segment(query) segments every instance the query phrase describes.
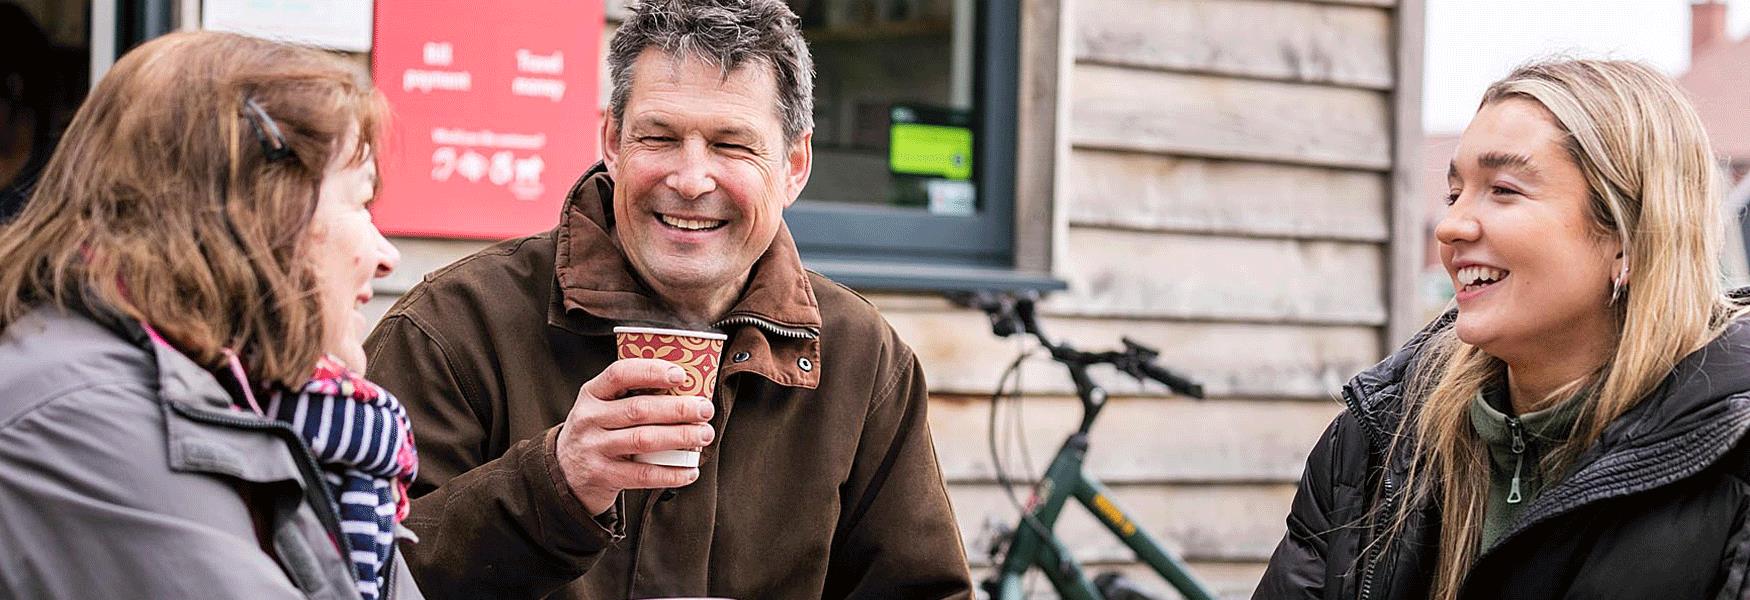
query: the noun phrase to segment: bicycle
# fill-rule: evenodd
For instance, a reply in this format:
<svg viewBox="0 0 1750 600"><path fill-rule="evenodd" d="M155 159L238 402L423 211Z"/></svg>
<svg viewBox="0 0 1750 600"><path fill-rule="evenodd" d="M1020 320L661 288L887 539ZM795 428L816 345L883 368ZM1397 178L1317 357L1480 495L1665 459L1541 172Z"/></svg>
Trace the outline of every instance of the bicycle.
<svg viewBox="0 0 1750 600"><path fill-rule="evenodd" d="M1107 364L1137 379L1159 381L1177 394L1203 398L1201 385L1154 363L1159 352L1125 337L1123 351L1084 352L1045 336L1038 322L1034 294L981 292L953 297L956 302L985 311L997 336L1032 335L1054 360L1067 368L1084 412L1079 428L1068 436L1024 507L1015 497L997 450L995 430L997 405L1010 378L1017 376L1026 355L1019 356L1004 373L992 398L991 452L998 479L1022 513L1019 525L998 529L987 553L1000 568L979 585L988 598L999 600L1018 600L1023 597L1023 577L1032 566L1040 569L1061 597L1074 600L1146 600L1150 597L1117 572L1103 573L1092 580L1051 530L1072 496L1187 600L1213 600L1214 594L1191 574L1183 561L1165 548L1113 501L1107 488L1083 469L1089 445L1089 431L1106 403L1107 393L1089 377L1089 367Z"/></svg>

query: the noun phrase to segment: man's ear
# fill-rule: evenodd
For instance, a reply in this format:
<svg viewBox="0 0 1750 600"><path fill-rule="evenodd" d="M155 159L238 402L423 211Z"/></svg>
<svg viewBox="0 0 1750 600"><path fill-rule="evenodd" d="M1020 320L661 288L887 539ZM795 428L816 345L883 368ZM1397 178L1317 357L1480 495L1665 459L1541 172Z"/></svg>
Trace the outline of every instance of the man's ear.
<svg viewBox="0 0 1750 600"><path fill-rule="evenodd" d="M784 207L788 207L796 201L807 184L811 173L812 165L812 130L804 132L795 140L790 143L785 162L786 170L787 200Z"/></svg>
<svg viewBox="0 0 1750 600"><path fill-rule="evenodd" d="M604 114L599 134L599 142L604 164L611 178L616 176L619 154L618 140L619 136L619 125L610 114Z"/></svg>

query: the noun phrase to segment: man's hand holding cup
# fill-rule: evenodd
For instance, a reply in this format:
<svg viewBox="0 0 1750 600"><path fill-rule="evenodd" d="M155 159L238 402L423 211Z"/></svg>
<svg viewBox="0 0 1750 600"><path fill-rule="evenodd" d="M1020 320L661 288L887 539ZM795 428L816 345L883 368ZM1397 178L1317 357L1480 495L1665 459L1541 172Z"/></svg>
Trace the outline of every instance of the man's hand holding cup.
<svg viewBox="0 0 1750 600"><path fill-rule="evenodd" d="M638 328L615 328L620 359L582 386L556 442L559 465L573 494L591 514L602 514L612 507L619 492L628 489L674 488L687 485L699 478L699 452L713 441L716 434L709 423L715 411L711 398L714 394L718 362L724 338L721 334Z"/></svg>

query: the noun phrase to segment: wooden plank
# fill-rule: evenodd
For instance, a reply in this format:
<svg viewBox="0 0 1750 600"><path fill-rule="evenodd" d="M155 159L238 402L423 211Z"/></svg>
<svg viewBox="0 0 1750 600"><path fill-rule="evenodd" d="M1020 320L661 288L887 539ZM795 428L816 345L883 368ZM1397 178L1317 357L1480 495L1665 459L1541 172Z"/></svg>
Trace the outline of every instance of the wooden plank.
<svg viewBox="0 0 1750 600"><path fill-rule="evenodd" d="M1303 472L1306 455L1342 407L1336 401L1256 400L1211 400L1116 398L1108 403L1091 433L1087 471L1110 483L1209 482L1295 482ZM1029 397L1000 407L997 426L1005 471L1011 479L1037 479L1069 434L1077 429L1082 414L1079 402L1072 397ZM999 480L990 453L989 436L991 411L987 397L938 395L931 398L929 416L944 477L955 483L989 483ZM1030 471L1024 463L1022 447L1034 462Z"/></svg>
<svg viewBox="0 0 1750 600"><path fill-rule="evenodd" d="M1071 227L1067 243L1070 249L1061 272L1070 284L1068 291L1054 297L1051 304L1056 312L1088 316L1239 320L1265 322L1384 325L1385 247L1374 243L1311 241L1158 233Z"/></svg>
<svg viewBox="0 0 1750 600"><path fill-rule="evenodd" d="M1128 485L1111 487L1112 500L1142 529L1154 536L1164 547L1188 560L1266 561L1285 531L1285 521L1295 490L1293 483L1262 485ZM982 549L981 534L988 538L988 522L1014 526L1018 521L1018 511L999 485L950 485L949 494L968 549ZM1134 554L1090 513L1072 500L1053 530L1079 560L1093 562L1129 562ZM969 551L969 560L987 564L988 558ZM1029 496L1029 489L1016 489L1017 497L1024 503Z"/></svg>
<svg viewBox="0 0 1750 600"><path fill-rule="evenodd" d="M1294 164L1386 170L1392 165L1389 121L1392 109L1385 94L1368 90L1149 71L1082 63L1074 68L1070 131L1075 146L1083 147L1283 162Z"/></svg>
<svg viewBox="0 0 1750 600"><path fill-rule="evenodd" d="M1420 189L1423 139L1421 124L1424 12L1424 0L1405 0L1395 16L1397 65L1404 76L1395 90L1393 100L1393 118L1394 168L1391 176L1394 199L1392 212L1393 234L1390 250L1390 318L1384 334L1386 346L1394 346L1409 339L1424 322L1418 290L1425 245L1424 197L1433 191Z"/></svg>
<svg viewBox="0 0 1750 600"><path fill-rule="evenodd" d="M1201 381L1212 397L1295 398L1329 398L1354 374L1380 359L1380 338L1377 328L1361 326L1310 326L1073 318L1047 318L1043 324L1049 334L1087 349L1116 348L1124 335L1161 350L1160 363ZM991 334L988 321L981 313L965 310L930 312L888 312L885 316L921 359L931 390L940 393L989 394L1020 347L1020 339L998 339ZM1071 395L1074 387L1058 365L1039 357L1022 368L1027 393ZM1164 395L1162 386L1152 383L1147 387L1103 369L1094 375L1113 395Z"/></svg>
<svg viewBox="0 0 1750 600"><path fill-rule="evenodd" d="M1392 13L1379 8L1283 2L1276 0L1090 0L1077 3L1075 56L1078 61L1145 68L1197 72L1278 80L1333 84L1390 90L1393 82Z"/></svg>
<svg viewBox="0 0 1750 600"><path fill-rule="evenodd" d="M923 311L947 311L957 309L948 299L940 295L891 292L864 292L863 296L884 313L896 311L918 312Z"/></svg>
<svg viewBox="0 0 1750 600"><path fill-rule="evenodd" d="M1070 224L1166 231L1381 242L1389 239L1389 178L1375 172L1114 152L1083 149L1070 153L1070 170L1076 176L1067 190Z"/></svg>
<svg viewBox="0 0 1750 600"><path fill-rule="evenodd" d="M1062 240L1064 216L1054 199L1061 197L1060 188L1067 173L1064 169L1069 146L1063 131L1067 112L1063 80L1071 70L1063 19L1065 9L1059 0L1038 0L1022 4L1020 47L1016 165L1014 262L1018 269L1049 274L1057 251L1053 243Z"/></svg>
<svg viewBox="0 0 1750 600"><path fill-rule="evenodd" d="M1358 6L1375 7L1384 7L1388 8L1398 5L1398 0L1284 0L1287 1L1302 2L1316 4Z"/></svg>

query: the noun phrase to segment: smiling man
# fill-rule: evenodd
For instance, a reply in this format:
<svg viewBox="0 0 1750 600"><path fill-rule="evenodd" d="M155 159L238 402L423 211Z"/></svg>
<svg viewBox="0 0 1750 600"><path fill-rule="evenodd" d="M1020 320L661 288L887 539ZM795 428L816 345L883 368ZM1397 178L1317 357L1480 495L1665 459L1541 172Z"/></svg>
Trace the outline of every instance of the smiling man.
<svg viewBox="0 0 1750 600"><path fill-rule="evenodd" d="M707 595L737 598L966 598L971 592L964 554L931 443L923 375L913 355L871 305L850 291L804 268L782 217L808 181L811 164L812 63L792 12L781 0L664 0L636 5L615 36L608 60L614 91L601 133L605 159L576 182L555 230L496 245L431 275L392 308L367 342L371 377L405 397L423 463L408 524L421 538L407 558L428 596L463 598L630 598ZM617 360L611 329L617 324L716 329L728 335L715 401L640 392L672 387L678 367L655 360ZM633 454L705 446L698 468L663 467L630 461Z"/></svg>

